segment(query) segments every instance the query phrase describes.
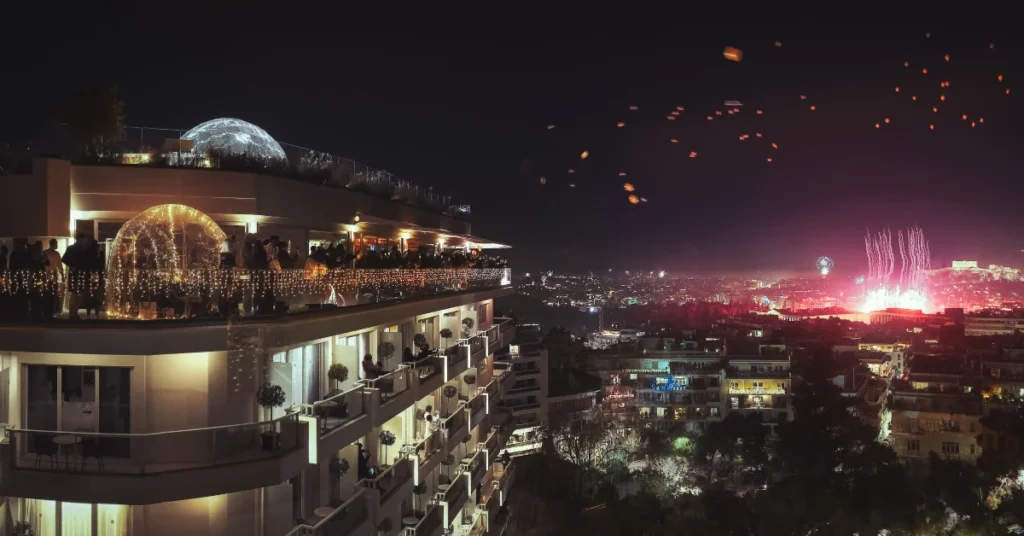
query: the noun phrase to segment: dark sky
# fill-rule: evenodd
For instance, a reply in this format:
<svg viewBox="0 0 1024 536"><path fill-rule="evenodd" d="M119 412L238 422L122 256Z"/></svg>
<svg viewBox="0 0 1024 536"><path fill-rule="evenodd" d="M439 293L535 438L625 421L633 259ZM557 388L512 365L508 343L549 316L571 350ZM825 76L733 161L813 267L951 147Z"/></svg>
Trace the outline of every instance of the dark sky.
<svg viewBox="0 0 1024 536"><path fill-rule="evenodd" d="M279 140L342 155L431 185L473 206L475 234L511 244L516 269L633 267L696 270L811 270L818 255L832 255L838 275L864 272L864 229L921 225L930 240L934 265L961 258L1020 265L1024 257L1020 209L1024 183L1020 178L1024 79L1020 39L1011 39L1014 28L938 21L916 24L848 25L820 22L723 24L677 16L634 17L629 11L553 10L530 14L419 11L380 13L340 10L257 13L232 6L149 12L25 14L23 30L39 22L41 29L25 36L6 34L5 82L0 85L0 141L20 142L32 137L50 105L70 88L91 83L116 83L125 102L128 125L188 128L212 117L239 117L261 126ZM745 103L741 115L705 120L729 98ZM649 202L633 206L626 201L620 170ZM743 49L744 61L734 64L721 57L724 45ZM686 108L674 122L664 118L678 104ZM972 130L959 114L986 120Z"/></svg>

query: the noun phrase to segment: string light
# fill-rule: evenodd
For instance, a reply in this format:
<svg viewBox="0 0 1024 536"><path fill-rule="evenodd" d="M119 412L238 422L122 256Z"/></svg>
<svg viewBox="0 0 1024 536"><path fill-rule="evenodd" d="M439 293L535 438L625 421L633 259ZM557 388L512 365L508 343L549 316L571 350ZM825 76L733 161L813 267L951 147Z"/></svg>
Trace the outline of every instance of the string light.
<svg viewBox="0 0 1024 536"><path fill-rule="evenodd" d="M118 278L102 272L77 270L68 279L59 271L14 270L0 271L0 293L10 295L61 295L69 291L92 297L102 295L104 279L117 281L106 286L120 304L119 309L113 309L112 300L108 299L108 316L118 318L138 318L138 313L130 314L131 305L180 296L215 302L222 298L240 293L251 293L255 298L273 296L278 299L329 295L333 290L339 293L372 292L384 290L433 293L497 285L507 278L508 268L342 269L333 269L315 277L309 277L304 269L292 269L277 271L266 269L198 269L173 272L164 270L128 269Z"/></svg>

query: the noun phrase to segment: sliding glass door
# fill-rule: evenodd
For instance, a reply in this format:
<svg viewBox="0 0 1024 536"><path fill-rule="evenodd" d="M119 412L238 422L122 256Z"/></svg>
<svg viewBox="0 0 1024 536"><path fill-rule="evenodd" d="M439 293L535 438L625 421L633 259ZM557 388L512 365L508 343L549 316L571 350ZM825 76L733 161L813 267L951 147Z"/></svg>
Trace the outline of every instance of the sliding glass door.
<svg viewBox="0 0 1024 536"><path fill-rule="evenodd" d="M88 367L64 365L24 365L27 393L25 408L25 428L33 430L58 431L90 433L131 433L131 369L126 367ZM111 456L128 456L128 440L112 439L104 442L104 450Z"/></svg>

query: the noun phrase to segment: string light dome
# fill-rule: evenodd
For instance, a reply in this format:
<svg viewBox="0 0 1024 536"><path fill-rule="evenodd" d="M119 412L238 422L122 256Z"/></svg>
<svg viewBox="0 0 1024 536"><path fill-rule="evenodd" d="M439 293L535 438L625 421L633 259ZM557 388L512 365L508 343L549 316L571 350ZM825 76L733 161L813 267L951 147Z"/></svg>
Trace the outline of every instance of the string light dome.
<svg viewBox="0 0 1024 536"><path fill-rule="evenodd" d="M197 154L216 153L240 155L244 154L263 160L287 161L286 155L278 142L263 129L253 124L240 119L232 118L217 118L203 123L192 128L182 136L183 140L194 140L194 150Z"/></svg>
<svg viewBox="0 0 1024 536"><path fill-rule="evenodd" d="M151 207L125 223L114 239L108 253L106 285L108 298L108 313L112 316L126 316L134 290L140 281L145 281L147 286L184 282L200 273L210 272L219 268L221 247L227 236L209 216L194 208L176 203Z"/></svg>

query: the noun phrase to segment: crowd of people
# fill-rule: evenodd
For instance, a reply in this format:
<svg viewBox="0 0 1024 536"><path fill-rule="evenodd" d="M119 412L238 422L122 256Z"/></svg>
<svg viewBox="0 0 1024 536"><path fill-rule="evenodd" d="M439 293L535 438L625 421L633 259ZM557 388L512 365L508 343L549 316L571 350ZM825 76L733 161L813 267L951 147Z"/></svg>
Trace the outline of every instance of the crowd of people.
<svg viewBox="0 0 1024 536"><path fill-rule="evenodd" d="M59 316L66 306L71 318L77 318L81 309L86 309L86 315L99 317L107 291L107 272L103 244L83 234L61 256L58 239L51 239L45 250L42 241L15 240L11 246L0 240L0 305L0 317L45 319ZM462 268L501 268L507 266L503 259L486 255L479 250L467 251L455 248L442 251L431 244L403 251L397 244L372 244L371 240L357 241L355 249L343 241L313 244L305 258L291 243L275 235L262 239L252 233L227 237L221 247L218 268L224 270L265 270L272 272L302 269L304 279L315 279L334 269L413 269ZM196 297L180 296L184 291L156 291L152 284L136 289L116 285L133 281L139 276L122 277L112 280L122 303L117 306L122 317L164 318L173 307L175 317L202 315L210 310L219 314L237 310L243 301L247 312L252 308L269 315L288 308L263 291L256 302L246 296L203 296L205 302L188 305ZM149 245L139 245L140 250L122 271L159 269L156 254ZM169 287L167 281L159 280L164 284L158 288Z"/></svg>
<svg viewBox="0 0 1024 536"><path fill-rule="evenodd" d="M80 236L77 241L66 249L62 256L58 250L59 242L55 239L49 239L48 248L44 249L42 241L15 240L10 250L5 242L0 242L0 271L27 272L33 277L25 278L39 287L33 292L0 292L0 316L8 318L23 318L46 319L61 314L65 295L60 290L62 285L75 280L68 295L68 307L70 316L77 317L81 309L86 309L88 314L94 312L98 316L102 297L104 262L103 252L97 241L85 236ZM5 286L15 286L17 281L0 279L0 291ZM88 287L96 292L85 292Z"/></svg>

